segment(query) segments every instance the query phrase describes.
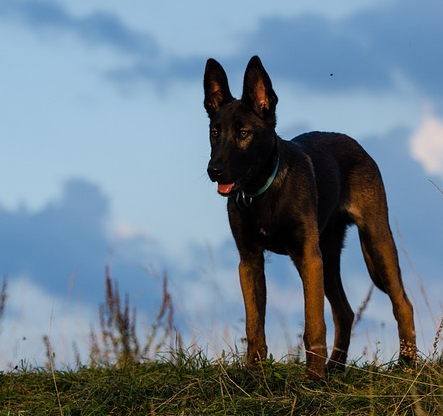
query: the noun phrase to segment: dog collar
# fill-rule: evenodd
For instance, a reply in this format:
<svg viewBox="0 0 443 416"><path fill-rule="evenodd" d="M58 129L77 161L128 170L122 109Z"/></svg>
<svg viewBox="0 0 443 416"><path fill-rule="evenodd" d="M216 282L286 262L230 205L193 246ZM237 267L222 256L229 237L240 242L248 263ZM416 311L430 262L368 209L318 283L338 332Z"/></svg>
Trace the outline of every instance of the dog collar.
<svg viewBox="0 0 443 416"><path fill-rule="evenodd" d="M271 175L267 180L265 184L254 193L247 193L244 191L239 192L236 199L238 203L239 197L241 195L243 202L246 206L250 206L252 202L252 198L256 197L262 194L270 187L274 180L278 171L279 165L279 158L278 156L276 165Z"/></svg>

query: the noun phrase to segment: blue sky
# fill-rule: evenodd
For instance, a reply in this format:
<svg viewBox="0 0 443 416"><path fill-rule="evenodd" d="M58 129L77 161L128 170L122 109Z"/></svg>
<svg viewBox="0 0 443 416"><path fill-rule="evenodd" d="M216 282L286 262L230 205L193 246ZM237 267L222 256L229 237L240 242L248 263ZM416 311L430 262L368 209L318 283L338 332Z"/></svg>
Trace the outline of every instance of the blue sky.
<svg viewBox="0 0 443 416"><path fill-rule="evenodd" d="M218 346L223 343L212 328L219 328L233 339L241 339L243 306L236 274L237 259L229 229L224 202L205 174L209 151L206 115L203 108L202 78L206 59L213 56L225 66L234 95L239 96L244 68L251 55L259 54L271 77L279 99L277 132L286 139L308 130L341 131L358 139L379 163L387 186L393 228L399 247L406 286L416 301L420 345L424 350L432 345L436 322L441 314L441 264L443 196L428 180L443 184L443 58L439 46L443 37L441 1L386 0L340 1L331 6L329 1L229 2L224 3L163 1L155 4L134 0L129 5L116 0L73 1L3 0L0 5L0 51L2 59L0 83L1 156L0 171L0 273L10 279L9 307L0 334L10 334L0 351L3 368L24 357L39 362L43 349L41 334L49 332L62 357L69 362L70 338L82 339L86 354L89 323L97 321L97 305L101 301L105 264L110 264L116 278L143 311L155 310L161 288L159 276L167 270L177 304L179 319L190 335ZM300 333L302 303L299 279L290 263L273 255L270 262L269 333L274 350L284 350L282 332ZM387 298L377 294L352 351L358 356L365 345L381 340L388 355L396 346ZM352 303L356 309L370 286L354 236L351 232L345 255L343 273ZM420 293L421 281L428 290L430 309Z"/></svg>

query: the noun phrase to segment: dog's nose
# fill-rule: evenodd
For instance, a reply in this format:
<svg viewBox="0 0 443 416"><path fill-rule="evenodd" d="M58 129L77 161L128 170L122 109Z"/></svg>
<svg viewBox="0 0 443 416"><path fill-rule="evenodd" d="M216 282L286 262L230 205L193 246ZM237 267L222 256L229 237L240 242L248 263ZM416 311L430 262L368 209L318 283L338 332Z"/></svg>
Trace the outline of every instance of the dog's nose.
<svg viewBox="0 0 443 416"><path fill-rule="evenodd" d="M223 168L222 164L215 162L210 162L208 165L207 172L209 176L212 181L216 181L220 179L222 177L223 173Z"/></svg>

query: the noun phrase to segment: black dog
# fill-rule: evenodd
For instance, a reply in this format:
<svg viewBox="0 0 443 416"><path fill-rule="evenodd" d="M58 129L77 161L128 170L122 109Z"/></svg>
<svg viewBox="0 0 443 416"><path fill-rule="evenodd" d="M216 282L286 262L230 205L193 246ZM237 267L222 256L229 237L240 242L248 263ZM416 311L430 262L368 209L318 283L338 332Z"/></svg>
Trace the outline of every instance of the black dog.
<svg viewBox="0 0 443 416"><path fill-rule="evenodd" d="M205 100L204 105L210 119L211 158L207 169L210 179L218 183L218 192L228 198L228 210L231 229L240 255L239 273L246 311L246 330L248 345L246 361L249 365L266 358L267 348L264 329L265 323L266 290L264 270L264 250L290 255L302 279L305 302L305 326L304 339L307 363L307 375L311 378L324 377L327 353L324 314L324 295L328 298L332 308L335 331L334 347L327 369L343 370L346 361L354 315L343 289L340 273L340 256L347 226L357 224L363 253L369 273L376 286L389 295L398 327L401 360L409 363L415 361L416 351L413 309L402 284L397 252L388 221L388 210L383 182L377 165L358 143L346 135L334 133L310 132L287 142L278 137L275 131L277 98L268 75L258 57L252 57L245 72L242 98L238 100L231 95L226 74L221 65L211 58L207 62L204 79Z"/></svg>

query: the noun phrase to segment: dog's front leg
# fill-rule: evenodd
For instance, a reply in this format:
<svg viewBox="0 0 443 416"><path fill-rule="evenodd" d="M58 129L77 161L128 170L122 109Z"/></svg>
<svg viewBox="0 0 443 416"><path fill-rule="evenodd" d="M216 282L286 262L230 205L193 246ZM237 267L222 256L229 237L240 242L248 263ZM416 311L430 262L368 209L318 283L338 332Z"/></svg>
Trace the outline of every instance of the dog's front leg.
<svg viewBox="0 0 443 416"><path fill-rule="evenodd" d="M326 343L326 328L324 318L324 297L323 264L320 250L316 247L310 248L305 246L303 256L295 255L291 256L300 274L303 286L305 305L304 304L305 320L305 324L304 341L306 353L307 373L307 377L313 379L325 377L325 364L327 356Z"/></svg>
<svg viewBox="0 0 443 416"><path fill-rule="evenodd" d="M252 365L258 361L265 359L267 354L267 349L264 329L265 325L266 291L266 287L264 271L264 261L263 252L251 254L240 254L239 272L241 287L244 299L246 315L247 354L246 359L246 365Z"/></svg>

